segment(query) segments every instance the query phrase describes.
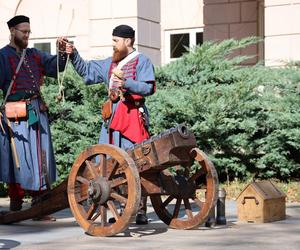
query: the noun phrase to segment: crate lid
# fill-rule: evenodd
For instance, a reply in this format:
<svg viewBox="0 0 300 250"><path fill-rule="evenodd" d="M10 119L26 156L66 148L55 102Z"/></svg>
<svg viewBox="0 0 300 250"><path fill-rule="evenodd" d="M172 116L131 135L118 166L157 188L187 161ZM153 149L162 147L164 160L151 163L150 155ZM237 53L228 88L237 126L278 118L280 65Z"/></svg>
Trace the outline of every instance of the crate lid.
<svg viewBox="0 0 300 250"><path fill-rule="evenodd" d="M253 189L261 198L265 200L270 199L286 197L286 194L282 191L272 182L268 180L264 180L262 181L255 181L247 185L237 198L238 199L243 193L246 189L253 188Z"/></svg>

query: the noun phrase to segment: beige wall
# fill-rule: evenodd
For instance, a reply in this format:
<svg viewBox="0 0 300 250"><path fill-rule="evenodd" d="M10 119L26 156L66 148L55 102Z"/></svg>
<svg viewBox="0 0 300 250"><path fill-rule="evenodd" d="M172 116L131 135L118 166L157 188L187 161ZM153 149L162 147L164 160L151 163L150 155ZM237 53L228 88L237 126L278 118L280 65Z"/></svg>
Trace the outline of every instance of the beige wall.
<svg viewBox="0 0 300 250"><path fill-rule="evenodd" d="M85 57L88 53L88 48L89 26L87 21L88 19L88 0L72 0L72 5L65 3L69 1L55 0L42 0L38 1L34 0L18 1L10 0L12 1L0 1L1 13L5 14L1 16L0 35L0 39L1 47L8 43L9 32L6 23L9 19L15 15L15 7L20 1L20 4L16 14L22 15L26 15L30 17L31 27L32 33L30 37L31 40L40 39L41 42L46 39L55 40L59 36L68 36L75 40L76 46L83 48L82 53ZM10 2L9 6L7 6L7 2Z"/></svg>
<svg viewBox="0 0 300 250"><path fill-rule="evenodd" d="M89 0L89 16L90 38L90 56L95 55L97 50L100 50L106 56L111 55L111 38L112 28L120 24L127 24L133 27L136 31L136 46L139 51L144 53L152 59L153 63L160 64L161 59L160 54L160 0L154 0L150 1L144 0L125 0L127 1L119 0Z"/></svg>
<svg viewBox="0 0 300 250"><path fill-rule="evenodd" d="M278 66L283 65L290 61L295 60L300 60L300 0L265 0L265 55L266 65L274 66Z"/></svg>
<svg viewBox="0 0 300 250"><path fill-rule="evenodd" d="M260 17L260 8L263 8L262 1L258 0L204 0L204 22L205 26L204 31L204 40L220 41L224 39L232 38L239 39L250 36L261 36L263 31L260 28L259 23L260 18L263 22L263 17ZM239 54L248 54L256 56L252 59L247 61L246 63L252 64L258 61L258 56L262 57L262 51L259 51L260 48L256 45L252 46L236 53Z"/></svg>
<svg viewBox="0 0 300 250"><path fill-rule="evenodd" d="M23 14L29 16L31 20L31 27L32 31L31 40L42 39L53 40L62 35L70 37L74 41L77 48L85 59L109 57L112 53L111 40L112 29L119 24L127 24L132 26L136 31L136 46L139 51L144 52L150 57L155 64L160 64L161 60L160 51L160 0L153 0L149 1L145 0L109 0L74 0L70 1L56 0L29 0L23 1L9 0L11 1L0 0L0 7L1 13L0 20L2 25L0 25L0 45L2 47L8 43L9 33L6 23L11 17L15 15L16 6L20 3L16 14Z"/></svg>
<svg viewBox="0 0 300 250"><path fill-rule="evenodd" d="M155 64L163 64L168 62L168 55L169 49L167 39L171 32L188 32L194 29L204 29L204 40L221 40L229 38L239 39L248 36L261 36L265 40L257 46L253 46L238 52L238 54L250 54L258 56L246 63L254 63L259 59L265 59L266 65L281 65L292 60L300 60L300 0L125 0L22 0L0 0L0 48L9 42L9 32L6 23L15 13L27 15L31 18L31 26L32 30L31 41L52 41L53 45L57 37L63 35L69 36L74 42L84 59L101 58L111 55L111 34L113 27L122 23L126 23L133 26L136 31L136 48L150 57Z"/></svg>

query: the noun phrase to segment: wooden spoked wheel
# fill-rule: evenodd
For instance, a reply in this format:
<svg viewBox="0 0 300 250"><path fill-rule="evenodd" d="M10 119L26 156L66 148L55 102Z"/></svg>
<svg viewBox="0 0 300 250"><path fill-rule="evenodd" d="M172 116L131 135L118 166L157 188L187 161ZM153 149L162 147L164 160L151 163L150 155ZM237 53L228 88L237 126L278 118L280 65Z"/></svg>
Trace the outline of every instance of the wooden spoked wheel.
<svg viewBox="0 0 300 250"><path fill-rule="evenodd" d="M124 231L136 214L140 205L141 189L139 174L134 162L125 151L115 146L106 144L101 144L89 147L79 155L73 165L68 178L68 199L71 210L75 218L80 225L88 234L96 236L111 236ZM114 221L108 220L115 217Z"/></svg>
<svg viewBox="0 0 300 250"><path fill-rule="evenodd" d="M209 215L209 213L216 203L218 195L218 180L217 173L213 165L202 151L197 148L195 148L190 151L191 158L196 164L200 165L197 171L193 173L191 172L189 167L179 166L175 166L176 174L173 174L167 169L162 172L160 176L162 180L162 185L166 191L166 195L154 195L150 196L153 207L159 218L166 224L175 229L191 229L200 225L205 222Z"/></svg>

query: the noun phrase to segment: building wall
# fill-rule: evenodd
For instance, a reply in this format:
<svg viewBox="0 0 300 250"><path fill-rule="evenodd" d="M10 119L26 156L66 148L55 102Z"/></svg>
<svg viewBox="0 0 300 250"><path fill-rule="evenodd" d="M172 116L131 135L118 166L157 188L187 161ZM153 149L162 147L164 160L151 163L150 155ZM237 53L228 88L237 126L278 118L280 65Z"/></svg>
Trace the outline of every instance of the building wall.
<svg viewBox="0 0 300 250"><path fill-rule="evenodd" d="M160 64L161 59L160 52L160 0L154 0L150 1L144 0L129 0L125 1L121 0L89 0L89 16L90 38L90 56L96 54L99 50L105 54L106 56L111 54L111 39L112 29L119 24L127 24L133 27L136 31L136 46L139 51L144 53L152 59L153 63Z"/></svg>
<svg viewBox="0 0 300 250"><path fill-rule="evenodd" d="M135 45L140 52L145 52L152 60L154 64L160 64L161 60L160 49L160 0L129 0L125 1L121 0L72 0L72 2L60 0L39 0L41 1L31 0L22 1L10 0L11 1L0 0L0 8L1 12L0 21L2 25L0 25L0 42L1 48L9 42L9 31L6 24L7 21L16 14L22 14L30 17L32 33L30 39L32 42L38 40L38 42L51 41L53 47L55 47L55 41L58 36L67 36L74 41L76 47L80 52L83 58L87 59L108 57L112 54L111 40L112 36L112 29L119 24L127 24L132 26L136 31L136 41ZM19 6L16 12L18 4Z"/></svg>
<svg viewBox="0 0 300 250"><path fill-rule="evenodd" d="M291 60L300 60L300 51L299 47L300 41L300 0L169 0L72 0L72 2L60 0L0 0L0 48L9 43L9 32L6 23L10 18L16 14L28 15L31 19L32 34L30 38L31 46L37 42L51 42L52 52L55 52L55 41L58 36L68 36L75 44L84 59L103 58L112 54L111 39L112 28L122 23L126 23L133 26L136 31L136 48L150 57L155 64L164 64L170 62L170 36L175 33L182 33L186 32L190 34L190 46L195 45L195 32L204 32L204 40L220 41L224 39L233 38L239 39L249 36L261 36L265 41L236 53L254 55L256 57L246 63L252 64L261 59L265 59L265 64L273 66L282 65Z"/></svg>
<svg viewBox="0 0 300 250"><path fill-rule="evenodd" d="M88 47L89 37L89 23L85 20L88 20L88 0L74 0L71 5L61 0L55 0L49 1L45 0L37 1L33 0L19 1L12 0L10 1L0 1L1 13L5 14L0 16L1 25L0 26L0 39L1 47L5 45L9 42L9 31L6 22L15 15L26 15L30 17L30 21L32 33L30 37L30 44L33 40L37 40L40 42L47 41L52 42L54 48L53 52L55 53L55 42L58 36L66 36L75 41L76 46L82 49L82 55L87 56L89 51ZM20 1L20 5L16 12L15 5L16 7Z"/></svg>
<svg viewBox="0 0 300 250"><path fill-rule="evenodd" d="M278 66L283 65L290 61L295 60L300 60L300 0L265 0L265 57L266 65L274 66Z"/></svg>
<svg viewBox="0 0 300 250"><path fill-rule="evenodd" d="M204 40L206 41L210 40L219 41L230 38L239 39L250 36L259 36L263 37L263 26L259 25L263 22L263 11L259 11L263 8L263 1L257 0L204 0ZM245 49L238 51L237 54L243 54L253 55L254 57L246 62L248 64L256 63L258 59L263 57L263 53L262 48L257 45L253 45Z"/></svg>

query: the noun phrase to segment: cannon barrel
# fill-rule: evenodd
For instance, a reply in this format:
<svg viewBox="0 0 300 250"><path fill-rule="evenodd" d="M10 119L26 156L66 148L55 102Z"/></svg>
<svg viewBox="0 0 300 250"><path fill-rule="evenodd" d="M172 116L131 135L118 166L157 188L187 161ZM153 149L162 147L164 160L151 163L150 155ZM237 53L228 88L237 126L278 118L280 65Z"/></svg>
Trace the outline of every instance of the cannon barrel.
<svg viewBox="0 0 300 250"><path fill-rule="evenodd" d="M179 164L187 164L191 161L190 152L192 148L196 147L196 139L194 135L183 123L173 128L167 130L157 135L153 136L149 139L142 142L142 143L133 145L132 147L127 149L127 152L132 159L134 160L140 173L149 170L155 170L159 171L167 167L173 166Z"/></svg>

